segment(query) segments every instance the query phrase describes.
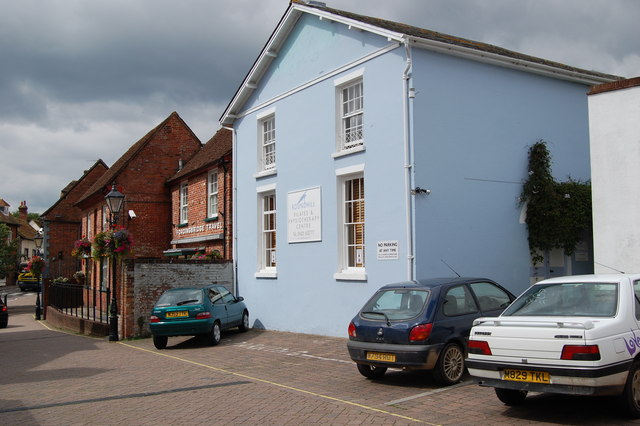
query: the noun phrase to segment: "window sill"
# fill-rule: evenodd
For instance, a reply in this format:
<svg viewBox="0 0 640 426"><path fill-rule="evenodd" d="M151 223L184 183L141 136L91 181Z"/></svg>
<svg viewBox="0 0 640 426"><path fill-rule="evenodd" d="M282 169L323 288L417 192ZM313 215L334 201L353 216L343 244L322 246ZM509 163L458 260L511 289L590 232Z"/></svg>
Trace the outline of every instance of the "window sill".
<svg viewBox="0 0 640 426"><path fill-rule="evenodd" d="M216 215L214 216L205 218L204 221L205 222L209 222L218 220L218 215Z"/></svg>
<svg viewBox="0 0 640 426"><path fill-rule="evenodd" d="M363 145L352 148L333 153L331 156L333 157L331 158L338 158L356 153L365 151L366 150L364 145Z"/></svg>
<svg viewBox="0 0 640 426"><path fill-rule="evenodd" d="M180 228L187 227L188 225L188 223L181 223L179 224L175 227Z"/></svg>
<svg viewBox="0 0 640 426"><path fill-rule="evenodd" d="M340 273L335 273L333 277L334 277L335 280L346 281L367 281L367 274L364 272L338 272Z"/></svg>
<svg viewBox="0 0 640 426"><path fill-rule="evenodd" d="M272 169L266 170L258 172L253 175L253 177L257 179L260 178L274 175L278 174L277 173L276 167Z"/></svg>
<svg viewBox="0 0 640 426"><path fill-rule="evenodd" d="M272 271L261 270L261 271L255 273L254 276L256 278L260 278L273 279L277 278L277 274L276 270Z"/></svg>

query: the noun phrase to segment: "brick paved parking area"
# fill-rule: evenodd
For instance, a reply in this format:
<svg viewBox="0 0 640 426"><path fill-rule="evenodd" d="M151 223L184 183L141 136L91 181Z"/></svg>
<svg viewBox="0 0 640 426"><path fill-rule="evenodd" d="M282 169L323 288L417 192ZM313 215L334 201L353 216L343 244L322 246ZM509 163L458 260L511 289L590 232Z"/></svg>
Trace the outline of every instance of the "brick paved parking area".
<svg viewBox="0 0 640 426"><path fill-rule="evenodd" d="M392 371L379 381L365 380L348 358L345 339L269 331L227 332L219 346L210 347L193 338L170 338L168 349L156 351L150 339L116 342L79 336L48 328L46 322L35 322L33 315L34 294L9 297L10 315L9 327L0 331L0 425L103 425L126 424L137 425L220 424L281 425L325 424L345 425L376 424L484 425L519 424L638 424L621 415L614 399L555 396L543 394L530 396L524 406L510 409L498 401L492 389L478 387L468 380L453 387L437 387L426 373Z"/></svg>

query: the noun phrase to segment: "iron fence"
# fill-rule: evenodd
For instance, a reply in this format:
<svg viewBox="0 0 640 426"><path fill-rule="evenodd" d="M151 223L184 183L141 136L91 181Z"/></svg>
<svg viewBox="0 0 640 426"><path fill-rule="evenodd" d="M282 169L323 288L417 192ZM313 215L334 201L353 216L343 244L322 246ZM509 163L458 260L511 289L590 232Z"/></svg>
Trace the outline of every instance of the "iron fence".
<svg viewBox="0 0 640 426"><path fill-rule="evenodd" d="M58 282L52 282L49 287L48 301L50 306L55 308L64 314L103 323L108 323L108 305L110 298L110 293L109 289L100 289L93 287L70 283Z"/></svg>

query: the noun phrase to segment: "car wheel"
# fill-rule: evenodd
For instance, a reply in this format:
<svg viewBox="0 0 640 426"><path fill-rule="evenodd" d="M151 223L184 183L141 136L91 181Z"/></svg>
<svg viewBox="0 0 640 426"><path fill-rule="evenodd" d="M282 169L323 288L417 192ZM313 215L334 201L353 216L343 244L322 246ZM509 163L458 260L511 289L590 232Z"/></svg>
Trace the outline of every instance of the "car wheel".
<svg viewBox="0 0 640 426"><path fill-rule="evenodd" d="M5 322L0 324L0 328L7 328L8 324L8 322Z"/></svg>
<svg viewBox="0 0 640 426"><path fill-rule="evenodd" d="M377 379L382 378L385 373L388 369L385 367L381 367L363 364L356 364L359 372L365 377L369 379Z"/></svg>
<svg viewBox="0 0 640 426"><path fill-rule="evenodd" d="M211 346L214 346L219 344L221 339L221 331L220 324L217 320L213 325L212 329L209 336L209 342Z"/></svg>
<svg viewBox="0 0 640 426"><path fill-rule="evenodd" d="M168 341L168 337L166 336L153 336L153 342L155 347L160 350L165 349L167 345Z"/></svg>
<svg viewBox="0 0 640 426"><path fill-rule="evenodd" d="M440 355L433 371L433 375L435 380L440 383L447 386L457 383L461 379L464 372L465 365L464 362L464 354L462 349L458 344L450 343L445 346Z"/></svg>
<svg viewBox="0 0 640 426"><path fill-rule="evenodd" d="M621 396L623 403L628 415L635 418L640 417L640 363L634 362L631 367L629 373L623 394Z"/></svg>
<svg viewBox="0 0 640 426"><path fill-rule="evenodd" d="M249 327L249 316L248 311L245 310L243 313L242 320L241 325L240 323L239 329L241 332L245 332L248 331Z"/></svg>
<svg viewBox="0 0 640 426"><path fill-rule="evenodd" d="M495 388L496 395L501 402L508 406L515 406L523 404L527 395L528 391L509 389Z"/></svg>

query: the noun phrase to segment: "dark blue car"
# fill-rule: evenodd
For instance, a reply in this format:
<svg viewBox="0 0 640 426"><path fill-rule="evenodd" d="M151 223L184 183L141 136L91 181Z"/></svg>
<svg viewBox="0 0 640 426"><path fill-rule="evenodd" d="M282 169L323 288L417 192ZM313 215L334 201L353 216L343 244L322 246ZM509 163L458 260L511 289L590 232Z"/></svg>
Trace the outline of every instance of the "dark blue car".
<svg viewBox="0 0 640 426"><path fill-rule="evenodd" d="M444 385L450 385L459 381L464 374L467 342L473 320L481 316L497 316L515 299L514 295L493 281L485 278L460 278L428 279L387 285L380 288L353 319L348 328L349 339L348 348L350 356L363 376L372 379L382 378L388 368L431 370L435 380Z"/></svg>

